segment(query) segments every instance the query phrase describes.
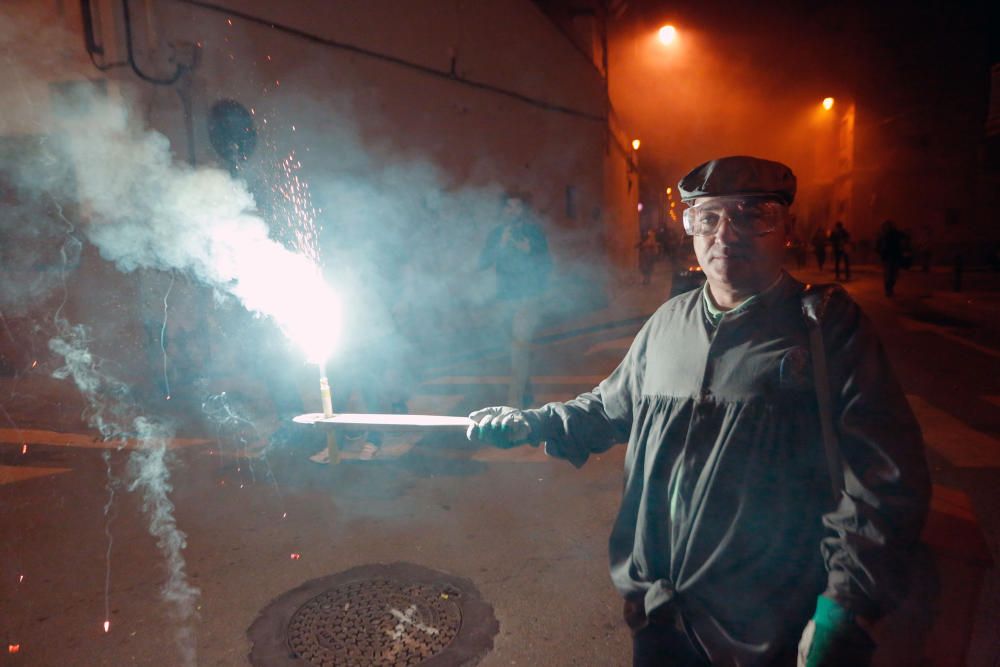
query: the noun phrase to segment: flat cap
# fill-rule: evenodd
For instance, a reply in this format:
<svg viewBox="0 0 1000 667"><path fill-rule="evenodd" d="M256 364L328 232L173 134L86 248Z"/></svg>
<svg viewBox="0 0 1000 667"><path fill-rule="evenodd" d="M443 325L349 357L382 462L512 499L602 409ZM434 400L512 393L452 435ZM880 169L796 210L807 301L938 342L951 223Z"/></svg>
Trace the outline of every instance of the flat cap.
<svg viewBox="0 0 1000 667"><path fill-rule="evenodd" d="M796 177L788 166L781 163L750 156L729 156L715 159L696 167L679 181L678 186L682 202L701 197L732 195L774 196L788 206L793 202L796 191Z"/></svg>

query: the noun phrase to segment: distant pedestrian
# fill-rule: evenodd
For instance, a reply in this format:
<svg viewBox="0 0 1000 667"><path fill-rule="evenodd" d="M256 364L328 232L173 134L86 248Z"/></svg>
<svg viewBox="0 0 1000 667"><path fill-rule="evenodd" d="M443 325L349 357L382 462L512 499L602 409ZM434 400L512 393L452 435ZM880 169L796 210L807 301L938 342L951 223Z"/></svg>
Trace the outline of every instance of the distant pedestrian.
<svg viewBox="0 0 1000 667"><path fill-rule="evenodd" d="M925 223L920 226L915 235L914 244L915 246L914 251L920 262L921 270L925 273L929 273L933 254L932 241L932 234L930 226Z"/></svg>
<svg viewBox="0 0 1000 667"><path fill-rule="evenodd" d="M884 291L886 296L893 297L894 289L903 260L904 242L904 235L896 226L893 220L888 219L883 222L876 240L876 250L882 262L884 275Z"/></svg>
<svg viewBox="0 0 1000 667"><path fill-rule="evenodd" d="M649 285L651 277L656 260L660 254L660 245L657 240L653 229L648 229L638 245L639 259L639 267L642 285Z"/></svg>
<svg viewBox="0 0 1000 667"><path fill-rule="evenodd" d="M800 238L793 224L787 234L786 247L791 258L794 259L797 269L801 270L805 267L807 254L806 245L805 241Z"/></svg>
<svg viewBox="0 0 1000 667"><path fill-rule="evenodd" d="M834 229L830 232L829 241L834 254L835 274L835 280L841 280L841 267L843 266L844 281L850 281L850 259L848 250L851 237L841 221L836 221Z"/></svg>
<svg viewBox="0 0 1000 667"><path fill-rule="evenodd" d="M658 244L661 256L669 259L672 255L672 249L673 245L672 236L666 224L660 223L655 230L655 237Z"/></svg>
<svg viewBox="0 0 1000 667"><path fill-rule="evenodd" d="M508 401L510 405L525 407L533 402L533 394L530 383L531 343L540 320L540 298L546 289L551 266L547 240L542 227L535 221L528 207L528 195L510 192L504 194L501 201L501 222L490 234L480 256L479 265L481 269L493 267L496 273L496 304L502 311L509 336L511 353L511 381L509 386Z"/></svg>
<svg viewBox="0 0 1000 667"><path fill-rule="evenodd" d="M816 259L818 269L821 271L823 270L826 258L826 248L828 235L826 229L820 226L816 228L811 240L814 255Z"/></svg>

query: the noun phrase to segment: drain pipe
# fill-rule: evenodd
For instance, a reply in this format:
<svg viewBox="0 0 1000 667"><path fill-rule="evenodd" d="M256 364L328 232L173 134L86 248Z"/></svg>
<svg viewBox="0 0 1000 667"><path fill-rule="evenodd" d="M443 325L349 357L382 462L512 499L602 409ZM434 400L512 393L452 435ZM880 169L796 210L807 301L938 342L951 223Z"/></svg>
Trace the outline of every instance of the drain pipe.
<svg viewBox="0 0 1000 667"><path fill-rule="evenodd" d="M170 77L164 78L160 78L149 75L142 71L135 59L132 31L132 26L130 6L130 0L122 0L122 6L125 35L126 49L126 56L127 62L135 74L142 80L155 85L171 85L178 81L189 68L189 66L182 64L178 64L174 72Z"/></svg>

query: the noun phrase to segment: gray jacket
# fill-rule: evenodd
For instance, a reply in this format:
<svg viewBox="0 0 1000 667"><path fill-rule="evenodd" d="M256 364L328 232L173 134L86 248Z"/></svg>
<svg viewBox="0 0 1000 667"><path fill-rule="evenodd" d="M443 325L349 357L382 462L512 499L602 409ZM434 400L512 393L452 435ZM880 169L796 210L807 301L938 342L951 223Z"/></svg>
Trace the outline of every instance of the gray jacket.
<svg viewBox="0 0 1000 667"><path fill-rule="evenodd" d="M893 607L906 592L901 560L918 537L927 511L930 487L921 432L869 320L842 289L833 290L822 322L845 485L838 507L832 507L829 478L820 431L807 328L802 311L803 284L786 275L744 309L725 315L716 328L708 318L700 289L669 300L645 323L619 367L595 389L565 403L550 403L525 415L549 454L582 465L590 455L627 440L623 499L610 539L611 580L623 596L643 599L647 616L667 608L678 615L715 664L759 665L797 638L813 612L817 595L824 592L855 612L874 619Z"/></svg>

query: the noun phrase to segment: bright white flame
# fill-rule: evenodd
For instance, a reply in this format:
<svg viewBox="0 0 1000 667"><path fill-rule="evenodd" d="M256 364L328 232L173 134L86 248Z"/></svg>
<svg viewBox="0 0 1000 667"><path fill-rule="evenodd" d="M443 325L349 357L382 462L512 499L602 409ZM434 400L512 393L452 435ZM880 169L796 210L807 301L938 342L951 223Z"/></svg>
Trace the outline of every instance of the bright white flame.
<svg viewBox="0 0 1000 667"><path fill-rule="evenodd" d="M219 223L213 233L215 263L213 268L220 276L231 276L236 281L227 288L250 310L272 317L284 333L305 352L308 362L323 364L338 344L341 326L341 302L339 296L325 281L318 266L311 259L289 250L277 242L260 235L247 235L237 220L231 224Z"/></svg>

